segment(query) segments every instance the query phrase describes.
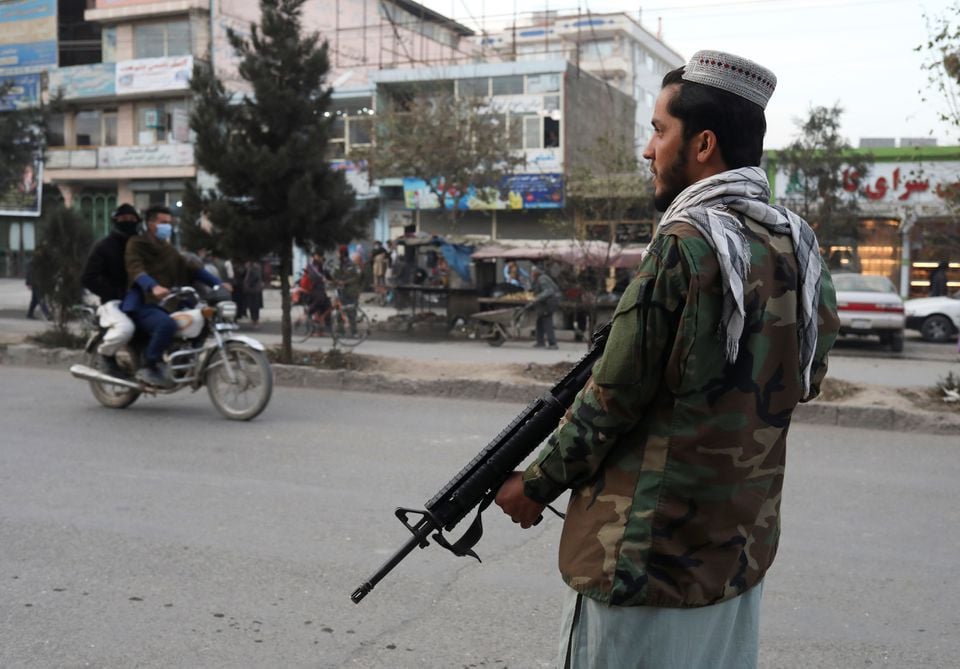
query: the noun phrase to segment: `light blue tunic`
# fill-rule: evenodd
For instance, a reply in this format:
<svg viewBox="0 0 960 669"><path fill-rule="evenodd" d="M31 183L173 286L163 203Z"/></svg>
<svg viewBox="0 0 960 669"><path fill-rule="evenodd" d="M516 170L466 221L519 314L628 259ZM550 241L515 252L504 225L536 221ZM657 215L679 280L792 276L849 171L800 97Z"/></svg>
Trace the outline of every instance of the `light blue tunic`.
<svg viewBox="0 0 960 669"><path fill-rule="evenodd" d="M604 605L569 589L563 605L561 637L557 667L564 669L753 669L757 666L759 617L763 581L741 596L714 605L695 608L621 607Z"/></svg>

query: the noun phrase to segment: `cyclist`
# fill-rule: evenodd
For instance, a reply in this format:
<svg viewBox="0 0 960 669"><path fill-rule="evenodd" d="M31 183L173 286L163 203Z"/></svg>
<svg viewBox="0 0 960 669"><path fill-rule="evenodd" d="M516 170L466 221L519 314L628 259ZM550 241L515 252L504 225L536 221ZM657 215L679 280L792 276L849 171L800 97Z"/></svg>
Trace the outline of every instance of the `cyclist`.
<svg viewBox="0 0 960 669"><path fill-rule="evenodd" d="M327 323L333 306L326 292L326 280L330 277L325 268L322 255L318 252L314 252L310 261L304 270L304 274L301 280L301 288L304 293L308 317L319 323Z"/></svg>
<svg viewBox="0 0 960 669"><path fill-rule="evenodd" d="M361 269L362 263L358 252L355 257L351 259L347 245L341 245L339 252L339 265L334 277L338 288L339 298L344 310L347 314L351 336L355 337L357 333L357 306L362 288L363 275Z"/></svg>

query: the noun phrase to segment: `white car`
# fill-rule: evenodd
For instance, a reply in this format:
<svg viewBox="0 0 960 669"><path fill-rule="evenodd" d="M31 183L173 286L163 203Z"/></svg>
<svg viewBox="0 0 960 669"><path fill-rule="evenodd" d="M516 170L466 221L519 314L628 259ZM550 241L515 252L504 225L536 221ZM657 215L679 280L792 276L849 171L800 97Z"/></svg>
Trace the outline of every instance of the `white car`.
<svg viewBox="0 0 960 669"><path fill-rule="evenodd" d="M836 272L832 277L836 291L838 315L840 320L840 335L878 335L881 344L888 345L893 352L903 351L905 322L904 311L904 304L890 280L881 276Z"/></svg>
<svg viewBox="0 0 960 669"><path fill-rule="evenodd" d="M920 332L924 340L935 342L948 342L955 341L960 328L960 290L951 296L931 297L910 299L905 302L906 316L906 328Z"/></svg>

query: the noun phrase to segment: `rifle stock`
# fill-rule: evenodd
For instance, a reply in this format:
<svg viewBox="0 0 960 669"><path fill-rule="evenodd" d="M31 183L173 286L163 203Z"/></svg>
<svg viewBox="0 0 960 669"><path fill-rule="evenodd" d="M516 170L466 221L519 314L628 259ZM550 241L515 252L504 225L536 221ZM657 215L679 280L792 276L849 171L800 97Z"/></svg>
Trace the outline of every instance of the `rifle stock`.
<svg viewBox="0 0 960 669"><path fill-rule="evenodd" d="M431 532L435 542L458 556L469 556L480 559L472 549L482 536L481 513L488 506L507 477L554 430L567 409L589 378L594 364L603 352L611 326L608 322L594 334L591 349L567 374L544 395L534 400L429 501L423 510L399 508L394 513L414 536L406 543L351 595L352 602L358 603L395 567L416 547L427 548ZM479 509L472 525L457 542L450 543L442 533L451 530L475 508ZM407 520L410 515L420 516L415 525Z"/></svg>

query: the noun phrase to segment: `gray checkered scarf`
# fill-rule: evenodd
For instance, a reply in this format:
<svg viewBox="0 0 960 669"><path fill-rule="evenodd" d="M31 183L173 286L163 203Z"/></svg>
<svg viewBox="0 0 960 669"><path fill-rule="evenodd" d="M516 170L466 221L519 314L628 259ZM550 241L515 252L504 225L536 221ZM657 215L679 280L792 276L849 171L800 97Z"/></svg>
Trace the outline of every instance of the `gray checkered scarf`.
<svg viewBox="0 0 960 669"><path fill-rule="evenodd" d="M809 396L812 361L817 342L817 332L821 266L819 247L815 234L806 221L784 207L769 204L770 188L765 174L759 167L746 167L720 173L692 184L679 194L664 213L658 228L658 233L680 222L686 222L698 230L716 253L722 273L724 299L721 329L724 337L726 359L731 363L736 361L745 320L744 291L751 260L750 247L743 231L744 225L734 212L753 220L777 234L789 234L793 242L799 272L801 307L799 316L800 360L804 397Z"/></svg>

